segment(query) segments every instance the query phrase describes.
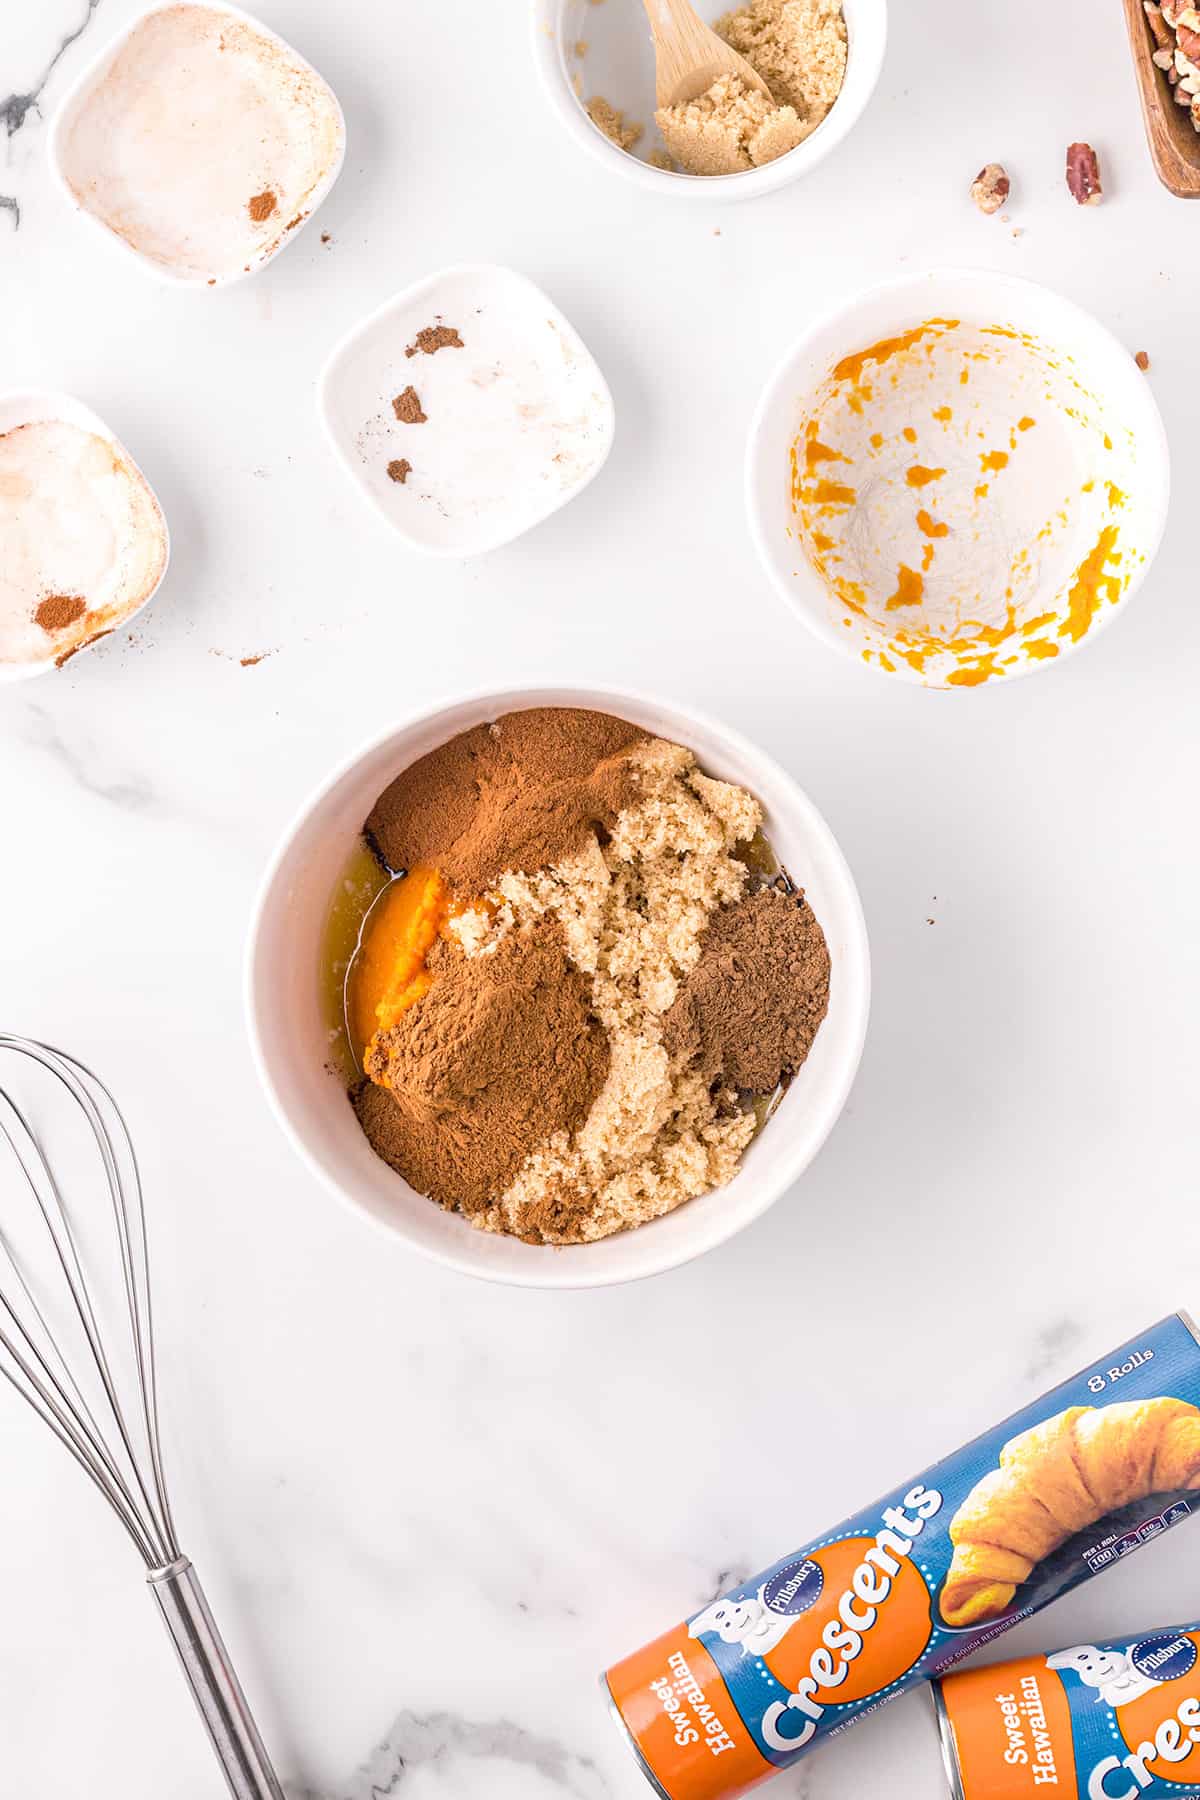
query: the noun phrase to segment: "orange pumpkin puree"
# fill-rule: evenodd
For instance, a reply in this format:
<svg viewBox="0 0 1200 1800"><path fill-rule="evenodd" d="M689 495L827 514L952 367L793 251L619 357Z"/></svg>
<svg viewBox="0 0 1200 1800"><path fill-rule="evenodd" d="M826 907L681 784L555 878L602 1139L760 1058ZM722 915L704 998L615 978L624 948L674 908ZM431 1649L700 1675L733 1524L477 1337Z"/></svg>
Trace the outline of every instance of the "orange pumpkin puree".
<svg viewBox="0 0 1200 1800"><path fill-rule="evenodd" d="M419 865L389 885L373 910L365 936L351 968L347 999L348 1022L354 1050L360 1057L377 1031L388 1029L428 991L433 979L426 965L429 954L450 915L450 895L444 879L436 869Z"/></svg>
<svg viewBox="0 0 1200 1800"><path fill-rule="evenodd" d="M896 592L885 602L888 610L920 604L923 597L924 583L920 574L901 562L898 572L898 582Z"/></svg>
<svg viewBox="0 0 1200 1800"><path fill-rule="evenodd" d="M1105 564L1119 559L1116 550L1118 528L1110 524L1102 530L1095 546L1078 568L1068 598L1068 616L1059 627L1058 636L1068 636L1077 643L1087 632L1105 597L1114 604L1120 597L1124 585L1119 576L1107 573Z"/></svg>

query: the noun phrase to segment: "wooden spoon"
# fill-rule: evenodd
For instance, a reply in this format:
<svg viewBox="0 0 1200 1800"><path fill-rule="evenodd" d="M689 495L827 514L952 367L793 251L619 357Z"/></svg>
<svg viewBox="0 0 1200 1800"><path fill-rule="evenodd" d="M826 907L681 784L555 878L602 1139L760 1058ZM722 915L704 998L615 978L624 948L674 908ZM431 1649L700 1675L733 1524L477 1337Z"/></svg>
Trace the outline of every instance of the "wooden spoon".
<svg viewBox="0 0 1200 1800"><path fill-rule="evenodd" d="M1175 104L1172 91L1163 73L1152 62L1155 41L1150 31L1141 0L1125 0L1126 17L1142 109L1152 160L1160 179L1170 192L1181 198L1200 198L1200 134L1195 131L1186 110Z"/></svg>
<svg viewBox="0 0 1200 1800"><path fill-rule="evenodd" d="M750 64L700 20L689 0L644 0L653 38L656 61L656 100L659 108L682 104L701 96L721 76L735 76L774 103L768 85Z"/></svg>

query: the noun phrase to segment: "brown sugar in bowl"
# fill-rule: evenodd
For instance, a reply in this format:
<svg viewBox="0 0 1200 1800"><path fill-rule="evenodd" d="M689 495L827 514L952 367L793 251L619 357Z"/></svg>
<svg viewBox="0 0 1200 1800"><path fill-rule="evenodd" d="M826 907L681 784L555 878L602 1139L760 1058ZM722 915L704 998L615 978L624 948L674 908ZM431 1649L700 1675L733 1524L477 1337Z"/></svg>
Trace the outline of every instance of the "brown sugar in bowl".
<svg viewBox="0 0 1200 1800"><path fill-rule="evenodd" d="M246 1007L252 1051L270 1104L293 1147L325 1187L391 1236L462 1273L518 1286L569 1288L607 1285L649 1276L690 1260L730 1238L788 1191L816 1154L840 1115L858 1067L869 1011L869 960L865 924L853 878L826 823L792 778L752 744L718 722L678 705L631 692L561 687L469 694L390 729L351 757L311 796L285 834L263 880L251 926L246 969ZM763 804L767 839L822 923L831 958L830 1005L811 1052L764 1128L749 1146L733 1179L648 1223L596 1242L553 1248L478 1229L414 1191L371 1150L347 1101L344 1082L328 1068L329 1035L316 975L329 898L380 789L418 759L473 726L531 707L579 707L615 715L649 732L691 747L706 773L746 788ZM305 968L313 970L311 983L295 978Z"/></svg>

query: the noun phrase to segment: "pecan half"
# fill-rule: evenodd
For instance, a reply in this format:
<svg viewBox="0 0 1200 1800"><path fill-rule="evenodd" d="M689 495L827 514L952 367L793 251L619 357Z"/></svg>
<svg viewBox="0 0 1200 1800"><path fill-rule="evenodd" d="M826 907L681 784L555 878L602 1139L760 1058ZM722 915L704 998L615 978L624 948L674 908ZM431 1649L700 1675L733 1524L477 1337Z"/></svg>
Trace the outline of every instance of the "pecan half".
<svg viewBox="0 0 1200 1800"><path fill-rule="evenodd" d="M970 195L978 209L986 215L996 214L1007 201L1011 188L1010 178L1001 164L989 162L979 173L971 185Z"/></svg>
<svg viewBox="0 0 1200 1800"><path fill-rule="evenodd" d="M1152 0L1143 0L1144 10L1157 45L1161 49L1169 47L1172 42L1171 30L1163 16L1161 7Z"/></svg>
<svg viewBox="0 0 1200 1800"><path fill-rule="evenodd" d="M1097 155L1094 149L1087 143L1077 142L1069 145L1066 158L1066 180L1071 195L1079 205L1096 205L1102 200L1103 192Z"/></svg>

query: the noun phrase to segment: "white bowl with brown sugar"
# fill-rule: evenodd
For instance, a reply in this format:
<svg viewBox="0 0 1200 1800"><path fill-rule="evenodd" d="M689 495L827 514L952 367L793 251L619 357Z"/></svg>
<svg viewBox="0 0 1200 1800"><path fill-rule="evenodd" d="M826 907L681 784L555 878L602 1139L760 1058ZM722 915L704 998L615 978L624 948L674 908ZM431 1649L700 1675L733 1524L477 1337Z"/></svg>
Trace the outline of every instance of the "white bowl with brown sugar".
<svg viewBox="0 0 1200 1800"><path fill-rule="evenodd" d="M654 53L643 7L613 0L535 0L532 10L534 56L553 112L574 142L608 168L653 192L696 201L750 199L801 178L831 153L868 109L883 65L887 33L887 0L778 0L696 0L699 17L720 29L768 82L777 105L759 118L751 96L723 91L657 124ZM679 162L681 152L700 168L730 171L696 173Z"/></svg>
<svg viewBox="0 0 1200 1800"><path fill-rule="evenodd" d="M662 1272L715 1247L765 1211L801 1175L828 1135L846 1100L859 1061L868 1014L869 962L864 921L854 882L828 826L791 777L744 738L699 713L637 694L565 688L475 694L448 703L381 735L338 769L304 805L272 860L257 901L248 947L247 1006L251 1044L269 1100L288 1138L314 1174L339 1197L411 1246L465 1273L516 1285L562 1287L606 1285ZM761 807L766 841L819 922L828 952L828 1006L803 1060L760 1129L739 1152L733 1177L630 1229L560 1246L524 1240L501 1223L437 1203L411 1185L371 1145L348 1098L345 1067L339 1061L323 972L331 910L380 794L422 759L496 718L550 708L598 712L693 752L702 775L746 791Z"/></svg>

